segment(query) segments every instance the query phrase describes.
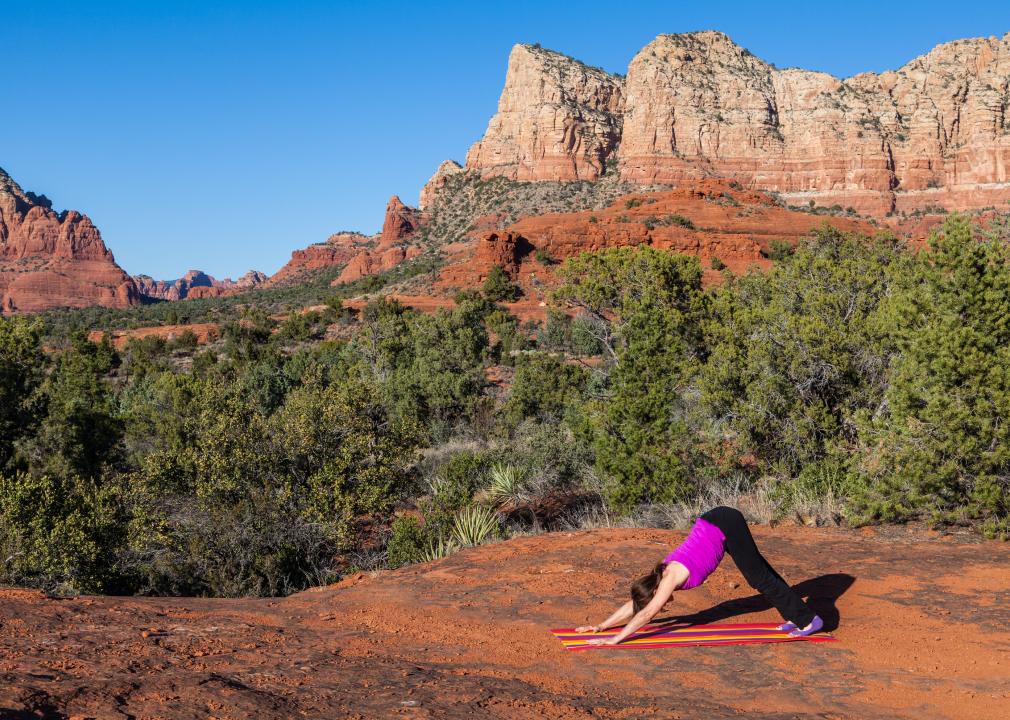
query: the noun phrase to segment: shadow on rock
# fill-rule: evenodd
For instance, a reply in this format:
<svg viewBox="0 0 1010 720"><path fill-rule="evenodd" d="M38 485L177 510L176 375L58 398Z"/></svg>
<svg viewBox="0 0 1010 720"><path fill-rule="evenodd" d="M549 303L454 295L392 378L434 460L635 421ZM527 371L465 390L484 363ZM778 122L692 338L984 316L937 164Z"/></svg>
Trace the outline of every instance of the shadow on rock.
<svg viewBox="0 0 1010 720"><path fill-rule="evenodd" d="M851 587L855 580L853 576L842 573L833 573L806 580L794 586L793 589L808 601L813 610L825 621L824 630L829 632L837 629L840 623L840 615L835 602ZM657 620L656 623L664 626L685 624L690 625L715 623L742 615L770 609L771 605L761 594L727 601L706 610L686 616L674 616Z"/></svg>

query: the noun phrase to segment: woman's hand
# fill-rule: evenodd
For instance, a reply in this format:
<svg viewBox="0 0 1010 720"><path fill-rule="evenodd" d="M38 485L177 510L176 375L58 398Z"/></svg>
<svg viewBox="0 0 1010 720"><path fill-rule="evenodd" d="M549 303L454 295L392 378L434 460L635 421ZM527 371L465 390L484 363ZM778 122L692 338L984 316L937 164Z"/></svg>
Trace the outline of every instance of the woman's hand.
<svg viewBox="0 0 1010 720"><path fill-rule="evenodd" d="M583 626L575 629L575 633L597 633L601 631L600 626Z"/></svg>
<svg viewBox="0 0 1010 720"><path fill-rule="evenodd" d="M616 637L618 636L611 636L604 638L595 638L587 641L586 645L603 646L612 646L617 644Z"/></svg>

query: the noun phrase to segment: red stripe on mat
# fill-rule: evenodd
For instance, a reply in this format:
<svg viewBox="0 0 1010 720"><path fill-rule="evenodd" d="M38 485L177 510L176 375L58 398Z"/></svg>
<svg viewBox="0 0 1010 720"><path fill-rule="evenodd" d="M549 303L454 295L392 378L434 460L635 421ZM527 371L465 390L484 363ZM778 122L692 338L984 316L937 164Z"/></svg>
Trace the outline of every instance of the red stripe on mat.
<svg viewBox="0 0 1010 720"><path fill-rule="evenodd" d="M679 646L694 647L705 646L759 644L803 641L812 642L833 642L836 638L827 634L804 637L791 637L786 633L777 631L775 623L752 623L735 625L688 626L665 631L662 626L647 626L631 637L628 642L615 645L590 645L585 642L592 638L611 637L621 630L613 629L596 634L580 634L569 628L552 629L552 633L562 642L567 650L614 649L654 649ZM776 637L752 637L755 633L760 631ZM698 635L711 635L722 636L702 639ZM652 642L641 642L647 639Z"/></svg>

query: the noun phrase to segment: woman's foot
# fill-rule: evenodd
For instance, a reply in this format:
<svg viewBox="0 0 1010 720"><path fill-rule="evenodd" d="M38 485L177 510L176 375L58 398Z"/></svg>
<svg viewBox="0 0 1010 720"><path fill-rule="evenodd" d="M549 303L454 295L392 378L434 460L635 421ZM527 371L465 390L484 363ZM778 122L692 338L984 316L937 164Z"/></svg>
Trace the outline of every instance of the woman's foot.
<svg viewBox="0 0 1010 720"><path fill-rule="evenodd" d="M798 627L794 623L790 622L785 622L787 623L782 624L777 627L777 630L781 632L789 632L796 629Z"/></svg>
<svg viewBox="0 0 1010 720"><path fill-rule="evenodd" d="M811 635L823 629L824 624L822 619L818 616L814 616L814 617L810 624L803 628L796 628L789 632L790 637L803 637Z"/></svg>

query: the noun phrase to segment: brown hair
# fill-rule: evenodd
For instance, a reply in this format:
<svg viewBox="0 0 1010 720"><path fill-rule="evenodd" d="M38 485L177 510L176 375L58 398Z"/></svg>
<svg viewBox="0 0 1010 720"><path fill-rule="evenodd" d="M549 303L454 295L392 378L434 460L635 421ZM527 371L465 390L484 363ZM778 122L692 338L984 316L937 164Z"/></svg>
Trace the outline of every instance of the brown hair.
<svg viewBox="0 0 1010 720"><path fill-rule="evenodd" d="M643 608L653 599L666 567L665 563L658 563L651 573L636 580L631 587L631 594L633 605L633 609L636 614Z"/></svg>

